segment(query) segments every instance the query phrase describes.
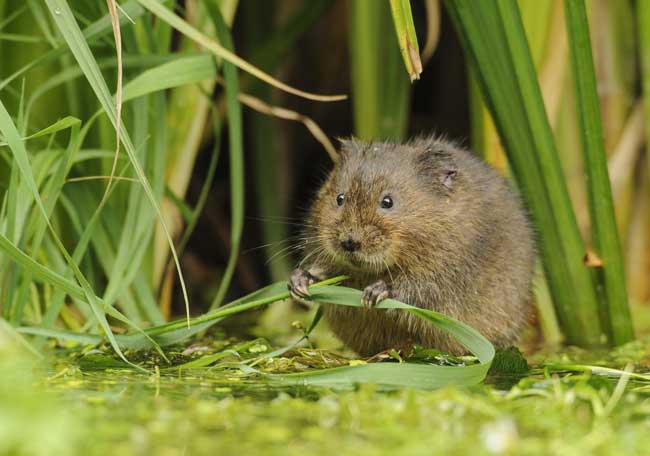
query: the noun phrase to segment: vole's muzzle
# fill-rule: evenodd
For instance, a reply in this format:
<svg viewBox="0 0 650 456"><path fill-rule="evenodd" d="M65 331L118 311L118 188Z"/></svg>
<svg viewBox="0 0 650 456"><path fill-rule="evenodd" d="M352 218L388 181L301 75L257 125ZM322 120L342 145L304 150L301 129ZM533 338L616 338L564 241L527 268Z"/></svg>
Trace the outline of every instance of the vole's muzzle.
<svg viewBox="0 0 650 456"><path fill-rule="evenodd" d="M342 233L339 237L339 241L341 246L345 251L350 252L355 252L360 249L361 243L358 236L352 233Z"/></svg>

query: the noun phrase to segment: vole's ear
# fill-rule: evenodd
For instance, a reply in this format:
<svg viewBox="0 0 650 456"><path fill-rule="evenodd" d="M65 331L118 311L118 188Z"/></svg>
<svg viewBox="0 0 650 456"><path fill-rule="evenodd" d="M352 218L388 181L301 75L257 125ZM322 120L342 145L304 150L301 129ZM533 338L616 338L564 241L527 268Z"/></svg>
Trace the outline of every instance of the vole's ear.
<svg viewBox="0 0 650 456"><path fill-rule="evenodd" d="M459 171L453 159L453 153L450 149L439 144L432 144L424 147L416 151L416 162L420 173L424 175L429 180L433 180L433 183L441 186L447 190L453 190L457 181Z"/></svg>
<svg viewBox="0 0 650 456"><path fill-rule="evenodd" d="M448 168L443 171L440 177L441 184L446 188L450 190L453 188L458 174L458 169Z"/></svg>

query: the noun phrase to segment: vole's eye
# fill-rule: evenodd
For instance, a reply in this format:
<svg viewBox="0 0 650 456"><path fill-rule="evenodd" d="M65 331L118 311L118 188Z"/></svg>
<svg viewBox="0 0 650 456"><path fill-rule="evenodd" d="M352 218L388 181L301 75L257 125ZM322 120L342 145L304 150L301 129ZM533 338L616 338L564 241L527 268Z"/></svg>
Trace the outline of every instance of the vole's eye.
<svg viewBox="0 0 650 456"><path fill-rule="evenodd" d="M383 197L380 204L381 208L385 209L389 209L393 207L393 198L388 195L387 195Z"/></svg>
<svg viewBox="0 0 650 456"><path fill-rule="evenodd" d="M343 193L339 194L338 194L336 198L336 202L338 206L342 206L345 200L345 197Z"/></svg>

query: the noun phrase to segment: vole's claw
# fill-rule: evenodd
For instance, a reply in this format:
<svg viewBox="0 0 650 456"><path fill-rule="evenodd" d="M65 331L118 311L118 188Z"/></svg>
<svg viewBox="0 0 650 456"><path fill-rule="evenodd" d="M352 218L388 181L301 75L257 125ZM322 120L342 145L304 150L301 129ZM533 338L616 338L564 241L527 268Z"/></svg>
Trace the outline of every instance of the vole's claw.
<svg viewBox="0 0 650 456"><path fill-rule="evenodd" d="M384 280L378 280L364 289L362 297L362 303L365 308L371 308L381 301L390 297L391 295L391 291L389 287Z"/></svg>
<svg viewBox="0 0 650 456"><path fill-rule="evenodd" d="M308 287L315 282L315 278L305 270L301 268L296 268L291 273L288 281L287 286L293 297L297 299L307 299L310 295Z"/></svg>

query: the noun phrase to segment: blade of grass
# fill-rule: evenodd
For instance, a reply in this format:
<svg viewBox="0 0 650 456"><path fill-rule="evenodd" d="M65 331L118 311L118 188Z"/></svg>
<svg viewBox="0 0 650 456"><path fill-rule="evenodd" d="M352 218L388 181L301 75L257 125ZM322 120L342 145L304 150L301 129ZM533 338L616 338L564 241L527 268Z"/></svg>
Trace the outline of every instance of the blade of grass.
<svg viewBox="0 0 650 456"><path fill-rule="evenodd" d="M106 305L106 303L96 298L89 284L77 266L78 260L70 257L58 238L54 234L48 218L46 217L47 226L53 234L52 238L56 247L61 253L70 267L67 268L66 273L77 278L81 284L81 290L85 297L82 301L88 304L95 316L95 320L102 325L105 332L108 327L105 317L102 310L110 315L114 318L141 332L142 330L130 320L119 312ZM83 141L95 119L99 116L95 114L80 131L78 136L73 129L70 139L70 145L68 149L69 154L74 158L76 150ZM14 141L10 143L14 151L18 151L18 157L22 157L24 150L21 150L22 145L19 141L15 141L15 134L11 129L11 124L7 124L11 137ZM70 165L70 157L67 157L67 163L64 167L63 159L58 169L59 171L59 180L54 175L54 181L61 183L63 178L67 173L67 169ZM55 203L58 198L52 194L48 194L47 204L43 205L41 202L38 206L42 213L43 206L48 208ZM159 351L162 357L166 359L165 355L160 348L155 342L151 341L154 348ZM116 343L112 333L106 333L109 342ZM85 248L82 235L82 242L80 242L75 253ZM92 231L92 222L87 227L88 236ZM58 252L55 250L45 255L52 259L52 254ZM40 168L50 169L46 161ZM27 269L27 274L35 274L28 266ZM33 179L29 177L23 180L29 183ZM36 163L42 155L35 156ZM118 350L115 351L124 358ZM87 325L93 321L88 320ZM29 163L26 158L24 162ZM29 184L30 189L34 188ZM31 192L38 196L38 193ZM124 360L130 364L128 360ZM99 309L100 304L102 308Z"/></svg>
<svg viewBox="0 0 650 456"><path fill-rule="evenodd" d="M417 38L410 5L410 0L390 0L390 5L395 29L399 45L401 55L411 82L420 78L422 71L422 65Z"/></svg>
<svg viewBox="0 0 650 456"><path fill-rule="evenodd" d="M123 81L122 52L122 43L121 32L117 7L115 0L106 0L110 15L114 38L117 58L117 83L115 99L116 111L116 145L115 154L112 166L109 180L108 180L102 201L104 201L110 189L117 165L119 157L120 147L120 142L121 118L123 90L122 91Z"/></svg>
<svg viewBox="0 0 650 456"><path fill-rule="evenodd" d="M21 15L24 14L28 7L27 5L23 5L23 6L14 10L11 14L5 15L4 12L4 0L0 1L0 15L4 18L0 22L0 30L4 29Z"/></svg>
<svg viewBox="0 0 650 456"><path fill-rule="evenodd" d="M208 54L197 54L199 55L178 56L172 61L164 63L143 72L131 80L124 86L123 101L125 102L150 93L206 80L213 79L217 76L217 72L214 57Z"/></svg>
<svg viewBox="0 0 650 456"><path fill-rule="evenodd" d="M87 345L98 345L103 342L104 338L101 336L94 334L87 334L76 332L38 327L17 327L17 333L25 334L75 342Z"/></svg>
<svg viewBox="0 0 650 456"><path fill-rule="evenodd" d="M450 334L478 358L478 363L466 366L448 366L422 365L406 363L376 363L330 369L314 370L292 374L266 374L251 368L244 369L245 372L262 375L275 384L284 385L303 385L324 386L336 388L351 388L360 383L375 383L382 388L409 387L423 389L431 389L449 385L462 386L478 384L485 378L495 354L494 347L475 330L463 323L441 314L412 306L390 299L381 302L377 307L383 309L400 309L418 316L443 331ZM157 340L160 345L164 344L163 336L177 333L176 341L189 336L189 332L202 325L205 329L209 324L214 324L231 315L270 304L289 297L285 282L278 282L205 315L193 319L191 329L185 328L182 320L146 330L148 334ZM331 305L361 306L361 291L332 285L346 279L343 275L310 286L310 292L313 300ZM45 331L40 328L23 327L18 329L19 333L43 335L86 342L91 340L76 333L51 330ZM142 335L117 336L123 346L138 346L138 339L143 342Z"/></svg>
<svg viewBox="0 0 650 456"><path fill-rule="evenodd" d="M231 248L228 262L216 295L210 307L211 311L221 305L228 289L235 269L239 251L244 218L244 180L243 155L242 115L240 102L238 98L239 90L239 84L236 66L224 60L223 66L228 114L228 124L230 153L231 237ZM208 4L208 11L215 25L218 37L225 48L231 52L234 48L229 30L216 6Z"/></svg>
<svg viewBox="0 0 650 456"><path fill-rule="evenodd" d="M564 4L570 45L572 71L576 94L577 111L579 120L588 192L591 224L591 241L596 253L604 264L596 272L604 294L603 313L603 325L611 325L612 342L617 346L633 339L634 335L628 304L624 269L608 172L607 157L605 153L598 95L596 85L595 69L593 64L586 8L583 0L566 0Z"/></svg>
<svg viewBox="0 0 650 456"><path fill-rule="evenodd" d="M59 120L53 124L37 132L23 138L23 140L28 140L37 138L55 133L69 128L76 124L80 123L80 120L72 116L67 116ZM0 142L0 147L9 145L5 142Z"/></svg>
<svg viewBox="0 0 650 456"><path fill-rule="evenodd" d="M9 164L10 168L9 187L6 193L6 204L5 208L6 212L4 232L8 238L17 243L20 232L17 228L18 222L18 211L17 207L18 203L19 178L20 172L18 167L15 163L16 159L12 157L12 161ZM0 296L2 303L3 314L6 319L10 319L15 290L16 280L15 267L10 262L9 258L4 257L0 257L0 271L2 271L0 292Z"/></svg>
<svg viewBox="0 0 650 456"><path fill-rule="evenodd" d="M68 148L63 154L55 171L44 189L45 201L45 208L48 218L50 218L57 202L65 181L65 178L68 174L74 158L80 146L79 140L79 127L81 122L77 119L76 123L72 124L71 128ZM35 227L31 245L31 249L36 255L40 250L41 244L47 230L47 224L43 218L39 217L31 217L30 222ZM27 271L23 276L22 292L19 295L16 309L12 317L12 323L17 324L21 321L23 316L22 312L29 288L32 282L31 274ZM30 231L29 226L27 231Z"/></svg>

